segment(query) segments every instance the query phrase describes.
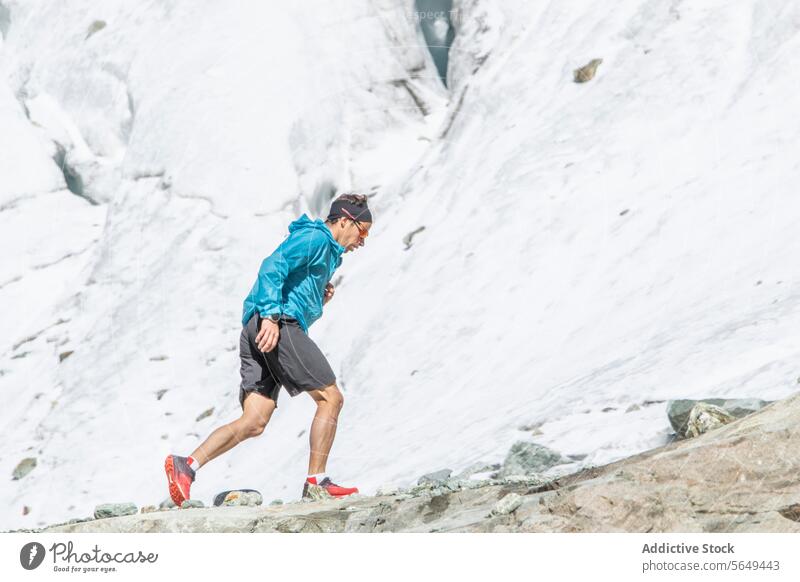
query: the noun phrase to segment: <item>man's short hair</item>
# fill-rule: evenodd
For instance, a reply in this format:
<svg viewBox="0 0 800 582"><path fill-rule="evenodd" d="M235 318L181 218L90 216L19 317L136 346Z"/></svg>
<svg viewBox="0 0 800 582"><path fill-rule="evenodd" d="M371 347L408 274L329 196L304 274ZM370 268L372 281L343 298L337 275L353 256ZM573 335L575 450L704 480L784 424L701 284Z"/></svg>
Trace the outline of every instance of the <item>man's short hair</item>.
<svg viewBox="0 0 800 582"><path fill-rule="evenodd" d="M343 210L348 212L357 220L365 222L372 222L372 216L367 203L367 196L353 193L346 193L339 196L331 203L331 207L326 222L332 222L342 217L348 217Z"/></svg>

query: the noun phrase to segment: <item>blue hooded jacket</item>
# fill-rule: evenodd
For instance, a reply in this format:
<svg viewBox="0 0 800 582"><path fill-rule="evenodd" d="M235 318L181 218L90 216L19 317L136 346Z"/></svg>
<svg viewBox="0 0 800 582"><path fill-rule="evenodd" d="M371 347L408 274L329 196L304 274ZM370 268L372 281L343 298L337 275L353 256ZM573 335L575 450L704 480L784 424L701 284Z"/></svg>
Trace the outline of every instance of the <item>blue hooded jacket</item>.
<svg viewBox="0 0 800 582"><path fill-rule="evenodd" d="M322 316L324 291L334 272L342 263L341 255L346 250L334 238L330 230L321 219L312 220L304 214L289 225L289 235L269 257L265 258L261 264L257 278L244 302L242 322L245 326L256 310L263 318L273 314L281 314L295 318L306 334L310 325Z"/></svg>

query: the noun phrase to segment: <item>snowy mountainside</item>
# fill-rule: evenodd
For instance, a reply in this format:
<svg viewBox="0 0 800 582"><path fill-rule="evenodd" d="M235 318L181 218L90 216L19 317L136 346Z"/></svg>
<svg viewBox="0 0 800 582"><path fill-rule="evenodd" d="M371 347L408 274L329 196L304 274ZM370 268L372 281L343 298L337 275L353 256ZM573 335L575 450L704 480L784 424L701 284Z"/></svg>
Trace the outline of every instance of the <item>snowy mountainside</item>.
<svg viewBox="0 0 800 582"><path fill-rule="evenodd" d="M262 258L272 251L299 212L321 213L331 192L355 189L370 193L376 221L365 247L344 257L335 298L310 334L330 359L346 398L328 470L337 480L371 494L382 483L408 484L427 470L501 460L513 441L530 438L583 460L558 470L603 463L664 443L670 428L660 399L715 396L781 398L796 390L798 302L796 217L798 162L792 154L800 126L790 108L800 75L788 57L799 50L800 8L790 1L621 2L601 13L591 2L456 1L446 90L440 83L411 16L412 2L330 2L276 11L254 3L131 2L2 2L8 13L3 35L0 110L3 128L0 193L0 237L5 244L0 283L0 387L7 400L0 417L6 441L0 456L4 526L25 527L86 514L100 501L153 502L166 496L161 461L168 452L186 454L214 428L237 417L240 308ZM206 500L222 488L257 487L269 499L298 497L305 473L312 402L283 393L267 432L202 468L192 494ZM573 70L596 58L604 59L590 83L573 83ZM37 468L17 482L9 475L23 457L37 457ZM519 427L538 425L535 437Z"/></svg>

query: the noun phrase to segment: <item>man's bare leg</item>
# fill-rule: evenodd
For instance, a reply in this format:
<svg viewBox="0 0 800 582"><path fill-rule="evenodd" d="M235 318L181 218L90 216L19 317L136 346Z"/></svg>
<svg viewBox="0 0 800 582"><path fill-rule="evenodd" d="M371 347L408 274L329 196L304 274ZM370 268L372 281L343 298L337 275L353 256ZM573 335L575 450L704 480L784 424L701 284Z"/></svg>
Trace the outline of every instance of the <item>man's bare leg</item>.
<svg viewBox="0 0 800 582"><path fill-rule="evenodd" d="M328 457L334 440L339 414L342 408L344 399L335 383L325 387L308 392L317 404L317 408L310 431L310 453L308 469L308 474L313 475L325 472Z"/></svg>
<svg viewBox="0 0 800 582"><path fill-rule="evenodd" d="M244 410L240 418L215 430L191 455L201 466L225 452L246 439L256 437L262 434L274 411L276 406L273 400L255 392L251 392L246 395L244 402Z"/></svg>

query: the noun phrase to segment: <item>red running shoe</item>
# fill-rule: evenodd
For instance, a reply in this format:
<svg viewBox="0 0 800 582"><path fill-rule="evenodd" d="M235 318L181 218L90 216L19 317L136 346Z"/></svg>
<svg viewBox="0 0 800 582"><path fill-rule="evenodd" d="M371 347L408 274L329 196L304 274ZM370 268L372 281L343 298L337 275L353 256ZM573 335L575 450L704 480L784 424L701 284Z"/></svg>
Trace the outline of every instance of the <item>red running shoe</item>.
<svg viewBox="0 0 800 582"><path fill-rule="evenodd" d="M332 482L327 476L318 484L315 477L311 477L306 479L303 490L302 498L318 499L328 497L340 498L348 495L355 494L359 492L358 488L354 487L350 488L340 486Z"/></svg>
<svg viewBox="0 0 800 582"><path fill-rule="evenodd" d="M179 507L182 505L183 501L190 499L190 488L192 483L195 479L195 471L188 465L188 458L174 455L167 455L165 462L165 471L167 476L170 496L174 503Z"/></svg>

